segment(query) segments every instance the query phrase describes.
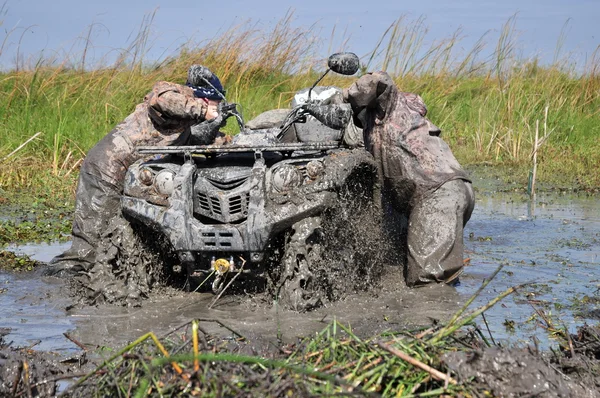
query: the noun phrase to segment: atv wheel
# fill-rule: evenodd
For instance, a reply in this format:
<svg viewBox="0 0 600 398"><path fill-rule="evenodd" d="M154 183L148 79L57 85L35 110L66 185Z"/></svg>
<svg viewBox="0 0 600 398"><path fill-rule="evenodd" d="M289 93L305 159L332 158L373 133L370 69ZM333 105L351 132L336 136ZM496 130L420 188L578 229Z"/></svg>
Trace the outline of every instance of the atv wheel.
<svg viewBox="0 0 600 398"><path fill-rule="evenodd" d="M101 302L120 303L130 305L136 305L141 298L147 297L152 289L158 285L164 285L170 277L167 273L173 262L173 257L166 242L154 231L140 226L133 220L128 220L120 216L116 216L111 220L102 234L98 243L96 261L93 268L77 279L86 295L85 300L92 304Z"/></svg>
<svg viewBox="0 0 600 398"><path fill-rule="evenodd" d="M319 259L322 251L321 236L321 219L317 217L302 220L293 225L291 233L286 242L283 256L280 267L281 273L279 277L275 277L275 292L279 302L284 307L301 312L310 310L322 304L320 294L315 288L314 276L311 270L311 263Z"/></svg>

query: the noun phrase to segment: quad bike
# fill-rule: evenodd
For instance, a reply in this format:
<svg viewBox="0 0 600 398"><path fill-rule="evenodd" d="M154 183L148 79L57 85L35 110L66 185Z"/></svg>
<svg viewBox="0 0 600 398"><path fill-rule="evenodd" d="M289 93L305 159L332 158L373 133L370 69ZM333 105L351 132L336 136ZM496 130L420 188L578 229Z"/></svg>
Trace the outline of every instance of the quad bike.
<svg viewBox="0 0 600 398"><path fill-rule="evenodd" d="M307 310L322 303L324 292L318 292L317 285L322 282L324 269L337 258L339 267L354 267L353 262L366 260L356 252L359 242L342 243L341 237L349 234L349 223L331 219L343 213L346 221L372 203L377 176L377 169L372 157L364 148L350 148L344 145L343 130L351 115L338 106L331 112L316 93L320 89L315 85L330 71L352 76L358 70L358 58L353 53L337 53L329 58L327 71L304 95L303 101L292 108L280 125L274 128L253 131L247 128L234 103L223 106L225 114L236 118L241 131L229 145L141 147L137 151L155 158L134 163L128 170L122 200L122 212L134 221L135 228L144 228L163 235L180 261L172 269L186 276L188 289L193 289L205 281L211 281L213 293L220 293L228 285L227 281L243 273L265 278L279 301L296 310ZM325 255L327 240L333 248L333 254Z"/></svg>

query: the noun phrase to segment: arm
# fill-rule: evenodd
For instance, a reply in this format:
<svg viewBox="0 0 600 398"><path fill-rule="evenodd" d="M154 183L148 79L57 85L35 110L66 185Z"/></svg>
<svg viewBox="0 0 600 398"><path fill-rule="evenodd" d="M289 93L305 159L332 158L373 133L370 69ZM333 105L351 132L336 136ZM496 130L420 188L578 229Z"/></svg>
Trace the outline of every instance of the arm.
<svg viewBox="0 0 600 398"><path fill-rule="evenodd" d="M313 116L324 125L333 129L344 129L352 117L352 110L350 104L344 103L340 104L321 105L315 104L308 104L302 105L306 112Z"/></svg>
<svg viewBox="0 0 600 398"><path fill-rule="evenodd" d="M194 120L203 121L207 112L208 104L195 98L191 89L182 85L166 82L158 82L153 87L152 91L147 95L146 99L150 115L154 119L163 123L169 120Z"/></svg>
<svg viewBox="0 0 600 398"><path fill-rule="evenodd" d="M388 107L393 104L398 93L398 89L389 75L384 72L375 72L364 75L355 82L348 88L344 90L344 101L350 104L352 108L355 122L359 127L365 127L368 119L374 115L382 121L388 111Z"/></svg>
<svg viewBox="0 0 600 398"><path fill-rule="evenodd" d="M219 129L223 123L223 118L221 114L216 118L192 125L191 130L190 145L209 145L213 144L219 133Z"/></svg>

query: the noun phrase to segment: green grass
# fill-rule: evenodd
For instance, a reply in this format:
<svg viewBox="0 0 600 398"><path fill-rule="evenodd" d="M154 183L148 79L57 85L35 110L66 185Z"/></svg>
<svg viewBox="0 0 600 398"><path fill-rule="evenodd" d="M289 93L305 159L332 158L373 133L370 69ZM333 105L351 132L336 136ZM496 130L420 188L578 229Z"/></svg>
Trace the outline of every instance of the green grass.
<svg viewBox="0 0 600 398"><path fill-rule="evenodd" d="M184 83L188 66L193 63L204 63L222 77L231 101L241 103L247 120L265 110L287 106L294 92L312 84L326 63L317 56L322 44L307 30L293 28L289 14L270 31L259 31L255 25L240 25L204 43L185 46L177 56L150 63L144 61L150 17L140 28L140 33L112 65L93 68L86 66L85 51L80 60L39 59L28 67L0 73L0 181L0 188L11 191L38 189L38 185L49 186L66 196L73 194L78 167L86 152L102 137L129 114L158 79ZM522 60L514 56L514 18L507 22L491 56L482 60L480 54L487 49L483 39L461 56L456 56L460 43L460 32L426 47L423 38L427 29L422 20L411 22L402 17L388 29L371 54L362 57L363 71L383 69L393 75L401 90L420 93L428 105L430 118L439 126L460 162L464 164L487 163L520 167L526 172L513 178L526 186L536 128L541 136L550 134L538 154L538 181L561 181L583 189L600 187L600 177L595 168L600 162L600 146L597 142L600 131L600 82L598 54L594 54L584 67L558 60L552 65L542 66L537 59ZM347 87L355 78L328 76L323 83ZM9 154L39 131L39 136L6 159ZM225 130L236 133L236 124L231 121Z"/></svg>
<svg viewBox="0 0 600 398"><path fill-rule="evenodd" d="M70 397L95 396L157 396L326 396L337 395L401 397L469 394L474 388L467 383L457 383L450 375L446 376L447 369L440 359L443 353L465 349L448 337L433 344L429 343L432 332L424 339L407 332L389 332L363 339L355 335L350 327L335 321L313 337L304 339L291 352L287 346L279 352L265 352L261 354L247 355L242 352L249 350L250 342L241 337L225 339L205 334L195 335L198 343L194 345L194 334L188 330L182 340L174 336L159 338L152 333L146 334L117 352L103 362L93 371L80 378L65 394ZM442 373L433 377L422 365L428 366ZM395 355L400 350L405 357ZM414 363L406 361L407 355Z"/></svg>
<svg viewBox="0 0 600 398"><path fill-rule="evenodd" d="M466 309L502 268L500 268L482 284L481 288L452 318L446 325L411 331L389 331L366 338L358 337L348 325L334 321L314 336L302 339L299 343L281 347L276 351L256 352L251 342L237 332L228 328L233 334L228 340L207 334L202 328L204 322L221 322L209 319L195 320L180 326L161 338L150 332L106 358L91 372L78 379L66 392L69 397L92 396L131 396L135 390L135 396L274 396L317 396L344 395L396 397L431 396L466 396L486 394L486 388L466 380L456 380L442 359L445 353L491 346L476 325L466 339L463 332L472 321L505 297L514 292L515 288L508 289L486 305L465 314Z"/></svg>

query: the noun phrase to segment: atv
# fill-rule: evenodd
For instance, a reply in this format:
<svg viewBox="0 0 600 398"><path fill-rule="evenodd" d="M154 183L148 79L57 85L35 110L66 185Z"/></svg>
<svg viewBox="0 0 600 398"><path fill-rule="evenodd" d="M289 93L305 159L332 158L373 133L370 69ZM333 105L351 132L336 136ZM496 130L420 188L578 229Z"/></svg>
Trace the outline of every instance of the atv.
<svg viewBox="0 0 600 398"><path fill-rule="evenodd" d="M352 231L351 221L372 207L377 181L377 168L371 155L362 147L351 148L344 142L344 126L352 115L343 112L344 106L331 108L321 94L332 91L316 85L330 70L345 75L354 75L358 69L358 57L351 53L338 53L329 57L327 70L311 88L304 91L280 124L272 128L252 130L246 126L234 103L223 106L226 115L235 117L240 127L240 132L229 145L138 147L138 152L149 156L128 168L121 204L124 215L133 220L132 226L163 235L179 261L171 268L186 278L186 289L196 290L209 280L215 294L221 293L233 280L242 274L264 279L278 301L295 310L308 310L336 297L331 284L323 288L329 278L344 278L344 272L356 267L364 268L358 283L368 283L368 248L361 248L361 237Z"/></svg>

